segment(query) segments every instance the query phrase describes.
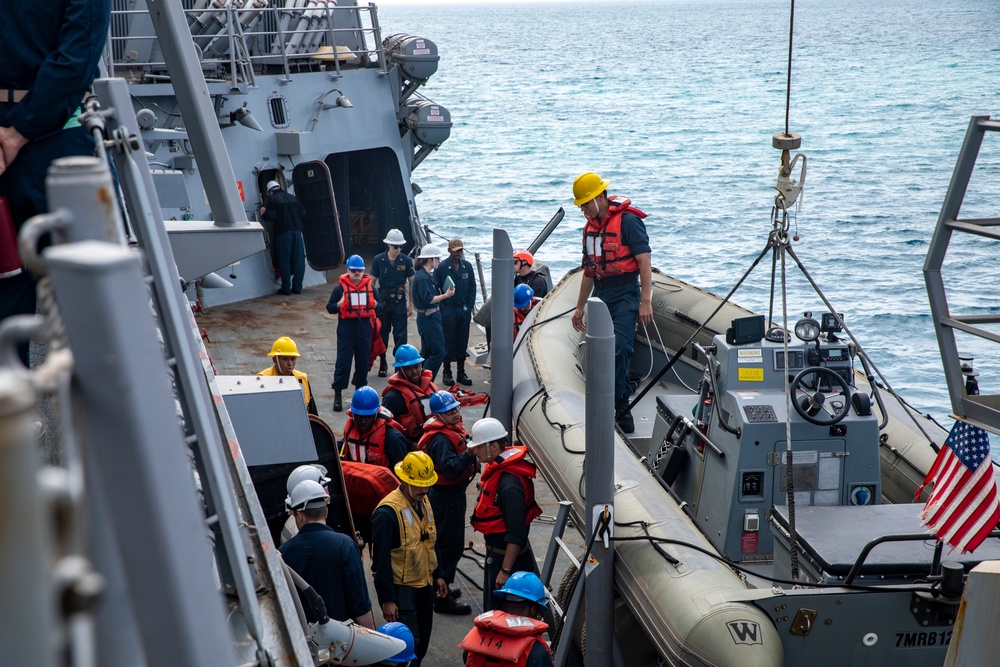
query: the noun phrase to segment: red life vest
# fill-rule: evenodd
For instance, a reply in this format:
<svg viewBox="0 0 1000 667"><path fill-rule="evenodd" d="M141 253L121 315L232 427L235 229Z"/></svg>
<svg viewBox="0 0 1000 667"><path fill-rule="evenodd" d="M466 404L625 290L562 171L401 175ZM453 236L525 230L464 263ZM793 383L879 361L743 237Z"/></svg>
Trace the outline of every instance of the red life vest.
<svg viewBox="0 0 1000 667"><path fill-rule="evenodd" d="M445 435L451 443L457 456L463 454L467 449L468 434L461 425L453 426L446 424L435 415L426 421L423 428L423 433L417 445L417 449L426 452L431 439L440 433ZM472 479L478 466L474 461L461 474L451 477L445 476L440 470L435 461L435 470L438 474L437 485L448 486L463 484Z"/></svg>
<svg viewBox="0 0 1000 667"><path fill-rule="evenodd" d="M526 459L527 447L521 446L513 446L504 449L499 455L500 461L494 461L486 464L482 472L479 484L479 495L470 522L474 530L487 535L507 532L502 512L497 503L497 493L501 476L504 472L514 474L521 482L525 491L526 517L526 525L541 515L542 511L535 500L534 486L532 480L536 473L536 466Z"/></svg>
<svg viewBox="0 0 1000 667"><path fill-rule="evenodd" d="M369 518L382 499L399 486L399 479L386 467L350 461L341 461L341 467L344 479L344 489L350 504L351 513Z"/></svg>
<svg viewBox="0 0 1000 667"><path fill-rule="evenodd" d="M410 439L414 441L420 439L429 409L425 403L438 389L431 379L432 375L430 370L425 370L421 373L419 386L410 382L400 373L396 373L389 378L387 388L381 393L384 398L391 389L399 392L407 408L407 413L394 416L401 426L401 431Z"/></svg>
<svg viewBox="0 0 1000 667"><path fill-rule="evenodd" d="M371 318L376 315L375 304L376 304L371 276L364 275L356 286L351 280L348 274L343 274L339 280L339 284L343 287L344 295L339 312L339 317L351 319Z"/></svg>
<svg viewBox="0 0 1000 667"><path fill-rule="evenodd" d="M628 198L620 202L614 201L617 197L611 197L608 212L603 221L596 221L588 218L584 230L583 240L584 270L585 276L600 279L639 271L639 266L629 246L625 245L622 240L622 217L624 213L631 213L642 219L648 216L645 213L632 207Z"/></svg>
<svg viewBox="0 0 1000 667"><path fill-rule="evenodd" d="M521 309L515 308L513 312L514 318L514 337L516 338L519 332L520 326L529 313L534 309L541 300L539 297L533 297L530 303L530 306L527 311L522 313Z"/></svg>
<svg viewBox="0 0 1000 667"><path fill-rule="evenodd" d="M482 613L474 621L474 626L458 646L468 652L466 667L481 667L498 665L524 667L534 644L539 643L550 653L549 647L541 637L548 627L544 622L522 616L518 616L495 610Z"/></svg>
<svg viewBox="0 0 1000 667"><path fill-rule="evenodd" d="M390 426L402 432L402 427L394 420L390 411L381 406L372 427L367 433L361 434L354 422L354 417L349 409L347 413L348 417L344 432L344 444L346 448L347 460L388 467L389 463L385 450L386 428Z"/></svg>

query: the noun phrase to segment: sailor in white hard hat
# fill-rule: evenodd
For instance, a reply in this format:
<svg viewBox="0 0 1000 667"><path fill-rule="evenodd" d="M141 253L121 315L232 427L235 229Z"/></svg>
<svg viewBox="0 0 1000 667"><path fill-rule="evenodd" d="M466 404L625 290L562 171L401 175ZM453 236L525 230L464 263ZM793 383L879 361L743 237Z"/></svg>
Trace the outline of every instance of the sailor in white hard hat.
<svg viewBox="0 0 1000 667"><path fill-rule="evenodd" d="M276 259L281 279L281 286L277 293L285 295L301 293L305 269L305 253L303 231L303 222L307 211L295 196L283 190L277 181L272 180L267 183L265 200L259 211L261 218L271 224L270 236L276 247Z"/></svg>
<svg viewBox="0 0 1000 667"><path fill-rule="evenodd" d="M360 554L354 540L326 525L330 495L320 482L307 477L296 484L289 494L288 501L299 533L280 546L279 550L287 565L309 583L323 599L329 617L338 621L351 620L370 629L375 628L368 589ZM307 599L302 595L303 608L308 622L314 623L318 621Z"/></svg>
<svg viewBox="0 0 1000 667"><path fill-rule="evenodd" d="M483 610L499 609L500 599L491 592L503 588L511 574L516 571L537 572L537 567L528 537L530 523L542 513L535 499L533 480L537 469L527 456L529 450L524 446L508 446L508 431L498 419L482 418L473 425L468 448L484 466L479 483L479 495L471 519L473 529L484 534L487 554L483 585Z"/></svg>
<svg viewBox="0 0 1000 667"><path fill-rule="evenodd" d="M452 285L442 294L435 283L431 273L438 268L443 253L439 247L433 244L425 244L421 249L416 261L416 273L412 286L412 304L417 313L417 326L421 341L420 355L425 359L424 369L431 372L432 383L445 357L445 344L440 306L440 302L452 296L456 291Z"/></svg>
<svg viewBox="0 0 1000 667"><path fill-rule="evenodd" d="M393 357L400 346L407 343L407 320L412 314L412 306L409 298L415 273L413 260L401 251L407 241L399 229L390 229L384 241L388 250L376 255L372 263L371 274L376 282L383 308L379 315L382 339L387 348L390 330L393 334ZM386 356L384 352L379 359L378 377L386 377L388 368Z"/></svg>

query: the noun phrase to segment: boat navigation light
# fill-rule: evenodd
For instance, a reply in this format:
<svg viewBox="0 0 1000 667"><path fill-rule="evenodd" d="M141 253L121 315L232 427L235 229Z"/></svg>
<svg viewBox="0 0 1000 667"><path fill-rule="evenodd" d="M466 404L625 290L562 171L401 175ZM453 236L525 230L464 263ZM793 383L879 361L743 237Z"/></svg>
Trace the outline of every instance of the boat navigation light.
<svg viewBox="0 0 1000 667"><path fill-rule="evenodd" d="M814 319L808 316L799 320L794 327L795 336L804 342L811 342L817 339L820 333L820 324Z"/></svg>

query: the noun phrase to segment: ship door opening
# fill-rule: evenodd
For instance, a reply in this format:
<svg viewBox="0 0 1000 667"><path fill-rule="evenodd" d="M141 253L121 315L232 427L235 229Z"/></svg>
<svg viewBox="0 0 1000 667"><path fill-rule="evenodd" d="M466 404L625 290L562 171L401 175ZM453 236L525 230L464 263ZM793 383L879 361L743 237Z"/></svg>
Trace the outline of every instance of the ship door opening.
<svg viewBox="0 0 1000 667"><path fill-rule="evenodd" d="M414 244L414 232L411 227L408 201L405 189L410 185L402 176L396 154L388 147L327 155L325 161L330 170L340 222L345 255L360 254L368 261L376 254L385 250L383 240L390 229L399 229L407 240L404 252L412 251Z"/></svg>

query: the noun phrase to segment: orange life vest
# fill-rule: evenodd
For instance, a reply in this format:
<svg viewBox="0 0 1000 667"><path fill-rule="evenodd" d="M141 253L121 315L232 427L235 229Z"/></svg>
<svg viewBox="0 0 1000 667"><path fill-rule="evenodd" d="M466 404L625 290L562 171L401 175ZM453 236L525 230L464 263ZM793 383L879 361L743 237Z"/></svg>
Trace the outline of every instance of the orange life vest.
<svg viewBox="0 0 1000 667"><path fill-rule="evenodd" d="M367 433L362 434L354 423L354 417L349 409L347 413L348 417L344 432L344 442L347 452L347 460L388 467L389 463L385 450L386 428L390 426L402 432L402 427L394 420L390 411L381 406L372 427Z"/></svg>
<svg viewBox="0 0 1000 667"><path fill-rule="evenodd" d="M426 452L431 439L440 433L445 435L451 443L456 454L461 455L467 450L468 436L464 428L460 425L453 426L446 424L435 415L426 421L423 428L423 433L417 445L417 449ZM450 486L467 483L475 474L478 465L474 462L461 473L453 477L443 475L435 461L435 470L438 474L437 485Z"/></svg>
<svg viewBox="0 0 1000 667"><path fill-rule="evenodd" d="M498 664L521 667L525 666L534 643L541 643L549 653L549 647L541 637L548 627L544 622L522 616L518 616L495 610L482 613L474 621L474 626L458 646L468 653L466 667L484 667L488 665L494 666Z"/></svg>
<svg viewBox="0 0 1000 667"><path fill-rule="evenodd" d="M389 378L387 388L381 393L384 398L389 391L394 389L400 393L408 412L394 417L401 426L401 431L409 438L414 441L419 439L423 431L423 426L429 412L429 408L426 403L431 395L435 393L438 389L431 379L432 375L430 370L424 370L420 377L420 384L416 385L410 382L400 373L396 373Z"/></svg>
<svg viewBox="0 0 1000 667"><path fill-rule="evenodd" d="M514 308L513 314L514 318L514 337L516 338L519 332L520 326L529 313L534 309L541 300L539 297L533 297L530 303L530 307L524 312L520 309Z"/></svg>
<svg viewBox="0 0 1000 667"><path fill-rule="evenodd" d="M513 446L504 449L499 455L500 461L492 461L484 466L479 484L479 495L470 522L474 530L487 535L507 532L502 512L497 503L497 493L501 476L504 472L514 474L521 482L525 491L526 525L543 513L535 500L534 486L532 480L536 473L536 466L526 459L527 447Z"/></svg>
<svg viewBox="0 0 1000 667"><path fill-rule="evenodd" d="M628 199L618 202L615 197L611 197L608 212L603 221L596 221L588 218L584 230L583 238L584 272L585 276L600 279L639 271L639 266L629 246L625 245L622 240L622 215L629 212L642 219L648 216L645 213L632 207Z"/></svg>
<svg viewBox="0 0 1000 667"><path fill-rule="evenodd" d="M343 287L344 295L339 312L341 318L353 319L370 318L376 315L375 307L376 303L371 276L363 275L360 281L356 286L351 280L348 274L343 274L339 280L339 284Z"/></svg>

